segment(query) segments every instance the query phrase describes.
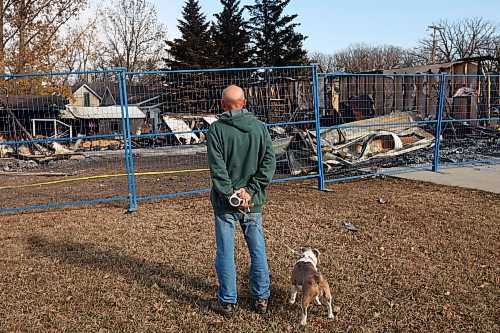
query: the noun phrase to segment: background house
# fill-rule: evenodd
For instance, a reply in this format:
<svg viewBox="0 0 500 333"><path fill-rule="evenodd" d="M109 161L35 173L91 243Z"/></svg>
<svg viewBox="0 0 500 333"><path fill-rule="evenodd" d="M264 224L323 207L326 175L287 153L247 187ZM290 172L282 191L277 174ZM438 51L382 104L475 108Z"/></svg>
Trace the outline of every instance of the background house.
<svg viewBox="0 0 500 333"><path fill-rule="evenodd" d="M122 117L122 110L120 104L118 85L110 85L103 83L83 83L73 87L73 91L70 102L60 114L60 118L74 127L78 133L89 135L106 134L119 134L123 132ZM129 105L128 111L131 127L131 131L134 132L142 126L146 120L146 116L137 106Z"/></svg>
<svg viewBox="0 0 500 333"><path fill-rule="evenodd" d="M60 117L64 119L73 119L80 132L100 134L108 134L122 131L121 123L120 98L120 91L117 83L101 82L93 82L91 83L79 83L72 87L72 96L70 104L66 106L66 110ZM127 85L127 100L132 133L147 133L160 131L162 120L160 116L161 112L161 107L164 102L163 95L159 90L149 85Z"/></svg>

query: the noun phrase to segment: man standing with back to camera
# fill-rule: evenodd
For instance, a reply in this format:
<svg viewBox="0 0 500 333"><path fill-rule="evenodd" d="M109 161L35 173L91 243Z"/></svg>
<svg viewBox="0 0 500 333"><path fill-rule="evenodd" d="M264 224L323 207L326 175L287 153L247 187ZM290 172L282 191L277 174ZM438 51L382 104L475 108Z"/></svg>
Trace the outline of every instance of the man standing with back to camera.
<svg viewBox="0 0 500 333"><path fill-rule="evenodd" d="M270 282L265 243L262 228L262 207L266 198L266 188L269 184L275 171L276 163L274 151L269 133L265 125L245 109L246 101L243 90L238 86L230 85L223 92L221 103L224 110L219 119L210 126L207 139L208 159L212 182L211 201L215 216L215 230L217 249L215 264L219 285L216 298L210 302L210 308L227 318L232 318L236 315L237 292L234 253L236 224L240 223L251 258L249 277L251 288L250 292L254 302L256 312L260 314L266 313L270 294Z"/></svg>

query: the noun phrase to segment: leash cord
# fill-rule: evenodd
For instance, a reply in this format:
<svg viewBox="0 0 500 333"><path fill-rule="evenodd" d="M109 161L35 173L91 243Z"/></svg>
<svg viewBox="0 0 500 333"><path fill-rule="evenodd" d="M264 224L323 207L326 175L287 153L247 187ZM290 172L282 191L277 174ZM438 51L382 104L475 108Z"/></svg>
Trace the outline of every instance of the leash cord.
<svg viewBox="0 0 500 333"><path fill-rule="evenodd" d="M298 254L300 253L296 251L283 242L277 239L277 237L274 237L274 236L270 231L263 227L262 228L263 230L275 240L279 243L284 246L294 254Z"/></svg>
<svg viewBox="0 0 500 333"><path fill-rule="evenodd" d="M269 237L273 239L276 241L287 248L290 251L294 254L298 254L300 253L296 251L286 244L273 235L271 232L262 226L261 226L264 232L265 232L272 237ZM244 215L249 218L250 217L247 212L244 211L240 209L237 210Z"/></svg>

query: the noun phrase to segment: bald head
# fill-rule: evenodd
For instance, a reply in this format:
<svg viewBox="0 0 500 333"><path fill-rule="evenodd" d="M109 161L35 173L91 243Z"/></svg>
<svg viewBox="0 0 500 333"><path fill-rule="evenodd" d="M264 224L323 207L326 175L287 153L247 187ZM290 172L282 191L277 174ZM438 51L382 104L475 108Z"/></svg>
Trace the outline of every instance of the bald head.
<svg viewBox="0 0 500 333"><path fill-rule="evenodd" d="M241 88L235 85L229 85L223 92L222 97L221 104L224 110L227 111L244 108L246 106L246 102L244 92Z"/></svg>

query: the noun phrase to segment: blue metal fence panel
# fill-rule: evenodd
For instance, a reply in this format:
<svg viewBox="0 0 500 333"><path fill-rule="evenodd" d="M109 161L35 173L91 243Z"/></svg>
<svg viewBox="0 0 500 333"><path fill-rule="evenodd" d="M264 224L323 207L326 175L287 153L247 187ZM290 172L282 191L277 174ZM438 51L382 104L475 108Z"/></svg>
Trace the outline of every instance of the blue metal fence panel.
<svg viewBox="0 0 500 333"><path fill-rule="evenodd" d="M136 97L136 102L147 114L148 122L137 128L131 128L132 154L136 175L137 197L139 201L167 197L184 193L195 193L207 191L211 187L208 167L205 141L209 125L223 112L220 102L223 89L232 84L236 84L244 89L248 103L247 108L268 126L277 152L278 164L276 179L299 179L318 175L317 163L309 160L308 150L300 142L305 129L315 129L314 93L313 86L313 66L294 66L292 67L278 67L140 72L125 72L128 82L127 95Z"/></svg>
<svg viewBox="0 0 500 333"><path fill-rule="evenodd" d="M448 166L469 164L492 163L500 163L500 75L485 75L446 75L446 83L444 95L442 129L441 133L442 139L438 156L439 164Z"/></svg>
<svg viewBox="0 0 500 333"><path fill-rule="evenodd" d="M36 74L4 75L0 87L0 185L0 212L39 208L57 207L78 204L128 200L127 179L130 172L126 166L126 156L124 148L126 122L122 115L118 70L102 71Z"/></svg>
<svg viewBox="0 0 500 333"><path fill-rule="evenodd" d="M326 183L391 173L409 169L428 169L431 165L433 171L438 171L440 165L461 165L465 163L499 163L499 128L500 99L498 95L500 84L499 75L449 75L445 73L437 74L367 74L321 73L322 87L319 95L322 100L320 116L322 139L334 139L333 143L326 140L328 152L323 151L323 160L326 171ZM417 138L426 145L419 148Z"/></svg>
<svg viewBox="0 0 500 333"><path fill-rule="evenodd" d="M209 191L210 184L205 143L208 127L222 111L220 104L222 90L232 83L245 89L249 110L265 123L272 137L278 162L275 182L317 178L319 189L324 189L326 183L413 170L437 170L442 166L500 162L499 136L500 122L500 75L381 74L318 73L315 65L305 66L137 72L127 72L122 68L106 71L5 75L0 89L0 212L127 200L130 211L137 210L140 201Z"/></svg>
<svg viewBox="0 0 500 333"><path fill-rule="evenodd" d="M321 125L321 140L323 148L323 162L326 183L399 172L410 169L426 169L433 164L434 148L438 119L439 107L439 87L442 81L442 76L434 74L393 74L389 75L374 74L319 73L321 91L319 95L321 106L319 118Z"/></svg>

